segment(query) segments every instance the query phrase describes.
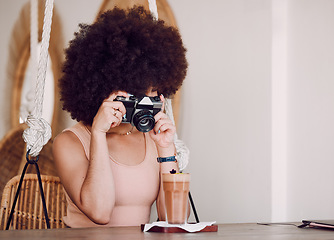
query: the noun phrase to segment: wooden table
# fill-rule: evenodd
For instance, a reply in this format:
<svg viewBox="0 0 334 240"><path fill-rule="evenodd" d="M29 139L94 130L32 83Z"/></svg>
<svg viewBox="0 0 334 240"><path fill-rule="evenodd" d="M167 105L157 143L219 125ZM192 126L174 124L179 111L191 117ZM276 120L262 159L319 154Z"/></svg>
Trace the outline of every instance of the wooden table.
<svg viewBox="0 0 334 240"><path fill-rule="evenodd" d="M220 224L219 226L218 232L202 233L153 233L149 232L143 233L140 229L140 227L126 227L102 228L63 229L41 230L18 230L0 231L0 239L13 240L31 240L36 239L40 240L45 239L45 240L54 239L60 240L73 239L91 239L102 240L106 239L110 240L114 239L121 240L138 240L136 239L161 240L169 239L173 240L192 239L192 240L203 239L207 240L214 239L239 240L248 239L262 239L266 240L271 239L287 240L296 239L311 240L318 239L316 240L334 239L334 231L330 230L310 229L311 228L301 229L291 225L273 225L269 226L254 224Z"/></svg>

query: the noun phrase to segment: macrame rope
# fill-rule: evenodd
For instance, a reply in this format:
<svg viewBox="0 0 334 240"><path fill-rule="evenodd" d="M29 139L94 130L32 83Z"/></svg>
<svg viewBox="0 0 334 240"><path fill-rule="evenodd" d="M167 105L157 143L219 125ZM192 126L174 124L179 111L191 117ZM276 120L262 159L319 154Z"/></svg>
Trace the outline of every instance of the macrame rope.
<svg viewBox="0 0 334 240"><path fill-rule="evenodd" d="M37 74L37 65L38 59L37 55L38 35L38 0L31 0L30 3L30 22L31 20L30 29L30 68L31 80L30 82L32 86L33 90L36 84Z"/></svg>
<svg viewBox="0 0 334 240"><path fill-rule="evenodd" d="M30 150L30 155L34 157L38 156L44 145L48 142L51 137L51 128L47 121L41 118L42 114L44 92L46 71L47 70L48 54L49 43L51 28L53 8L53 0L46 0L45 6L45 10L43 28L42 38L41 49L38 67L38 72L36 85L35 92L35 98L34 102L35 106L32 114L28 116L26 122L29 127L24 131L23 136L24 141L27 143L27 150Z"/></svg>
<svg viewBox="0 0 334 240"><path fill-rule="evenodd" d="M149 9L151 13L155 19L156 20L158 20L158 14L156 0L148 0L149 5Z"/></svg>
<svg viewBox="0 0 334 240"><path fill-rule="evenodd" d="M44 95L45 79L47 68L48 56L48 52L50 36L52 19L53 7L53 0L46 0L45 10L45 14L44 18L42 38L41 47L40 57L39 62L38 75L35 94L35 106L33 116L34 114L37 118L41 118L42 114L43 100Z"/></svg>
<svg viewBox="0 0 334 240"><path fill-rule="evenodd" d="M179 166L180 171L184 170L186 167L189 161L189 156L190 152L183 141L179 139L178 138L177 134L175 134L174 138L174 142L176 149ZM172 107L171 99L166 99L165 104L165 108L166 114L172 121L175 126L175 124L174 117ZM156 0L148 0L150 12L157 21L158 19L158 14Z"/></svg>
<svg viewBox="0 0 334 240"><path fill-rule="evenodd" d="M174 138L174 142L176 149L177 154L177 158L179 165L179 167L180 171L184 170L187 166L189 161L189 157L190 151L182 140L178 139L177 133L176 132ZM171 119L174 125L176 125L175 124L172 107L171 99L166 99L165 106L166 115Z"/></svg>

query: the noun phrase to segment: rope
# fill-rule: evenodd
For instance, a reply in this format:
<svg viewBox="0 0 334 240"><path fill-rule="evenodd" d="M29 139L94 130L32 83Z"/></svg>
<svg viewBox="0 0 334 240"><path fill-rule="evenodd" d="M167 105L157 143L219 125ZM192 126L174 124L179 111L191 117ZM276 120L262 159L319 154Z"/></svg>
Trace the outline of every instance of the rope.
<svg viewBox="0 0 334 240"><path fill-rule="evenodd" d="M189 154L190 152L183 141L179 139L178 138L177 134L175 133L174 139L174 143L176 148L177 156L176 155L179 165L179 167L180 171L184 170L188 164L189 160ZM171 119L174 125L176 125L175 124L172 107L171 99L166 99L165 106L166 115ZM158 14L156 0L148 0L150 12L157 21L158 19Z"/></svg>
<svg viewBox="0 0 334 240"><path fill-rule="evenodd" d="M149 9L151 13L155 19L156 20L158 20L158 14L156 0L148 0L149 5Z"/></svg>
<svg viewBox="0 0 334 240"><path fill-rule="evenodd" d="M37 67L38 58L37 54L38 36L38 0L31 0L30 3L30 18L31 22L30 27L30 60L31 80L32 89L34 89L35 85L36 85L37 73L38 65ZM30 109L28 103L28 114L30 114L33 109L32 105Z"/></svg>
<svg viewBox="0 0 334 240"><path fill-rule="evenodd" d="M46 0L45 11L42 38L41 46L41 50L39 62L38 75L35 94L35 103L34 114L37 118L41 118L42 114L43 100L45 83L46 69L47 71L48 53L49 43L51 28L52 19L53 5L53 0Z"/></svg>
<svg viewBox="0 0 334 240"><path fill-rule="evenodd" d="M188 164L190 151L182 140L178 139L177 133L175 133L174 139L175 149L176 147L177 157L176 155L179 165L179 167L180 171L184 170ZM166 115L171 119L174 125L175 125L174 117L172 107L171 99L166 99L165 106Z"/></svg>
<svg viewBox="0 0 334 240"><path fill-rule="evenodd" d="M35 98L34 102L35 106L32 114L28 116L26 122L29 127L24 131L23 136L24 141L27 143L27 151L30 150L30 155L34 157L38 156L43 147L48 141L51 137L51 128L49 124L45 120L41 118L42 114L43 100L44 95L45 79L47 67L48 54L49 42L51 29L53 6L53 0L46 0L45 7L45 13L44 18L42 38L41 49L38 67L38 72L36 85L35 92Z"/></svg>

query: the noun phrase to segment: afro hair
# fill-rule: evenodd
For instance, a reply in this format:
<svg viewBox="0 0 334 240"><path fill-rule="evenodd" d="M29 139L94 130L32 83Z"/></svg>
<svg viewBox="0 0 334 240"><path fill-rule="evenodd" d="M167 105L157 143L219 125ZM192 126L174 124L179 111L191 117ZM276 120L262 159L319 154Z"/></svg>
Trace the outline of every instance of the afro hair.
<svg viewBox="0 0 334 240"><path fill-rule="evenodd" d="M152 15L142 7L136 7L126 10L117 8L107 11L99 16L96 22L91 25L79 24L79 31L74 34L74 39L70 41L69 46L65 51L66 59L63 66L63 74L59 82L60 93L63 104L63 109L70 112L72 118L90 126L98 110L103 101L113 92L121 90L136 95L145 95L151 88L167 96L172 96L181 86L186 75L188 64L186 58L186 50L182 42L181 36L176 28L165 25L164 21L154 19Z"/></svg>

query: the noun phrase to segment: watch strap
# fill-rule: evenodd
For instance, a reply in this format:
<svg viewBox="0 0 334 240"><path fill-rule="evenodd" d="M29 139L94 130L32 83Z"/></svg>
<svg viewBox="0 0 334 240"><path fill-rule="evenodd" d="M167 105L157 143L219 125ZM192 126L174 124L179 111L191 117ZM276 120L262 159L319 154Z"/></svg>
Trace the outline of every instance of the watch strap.
<svg viewBox="0 0 334 240"><path fill-rule="evenodd" d="M176 162L176 157L175 156L172 156L168 157L158 157L157 160L159 163L166 162Z"/></svg>

